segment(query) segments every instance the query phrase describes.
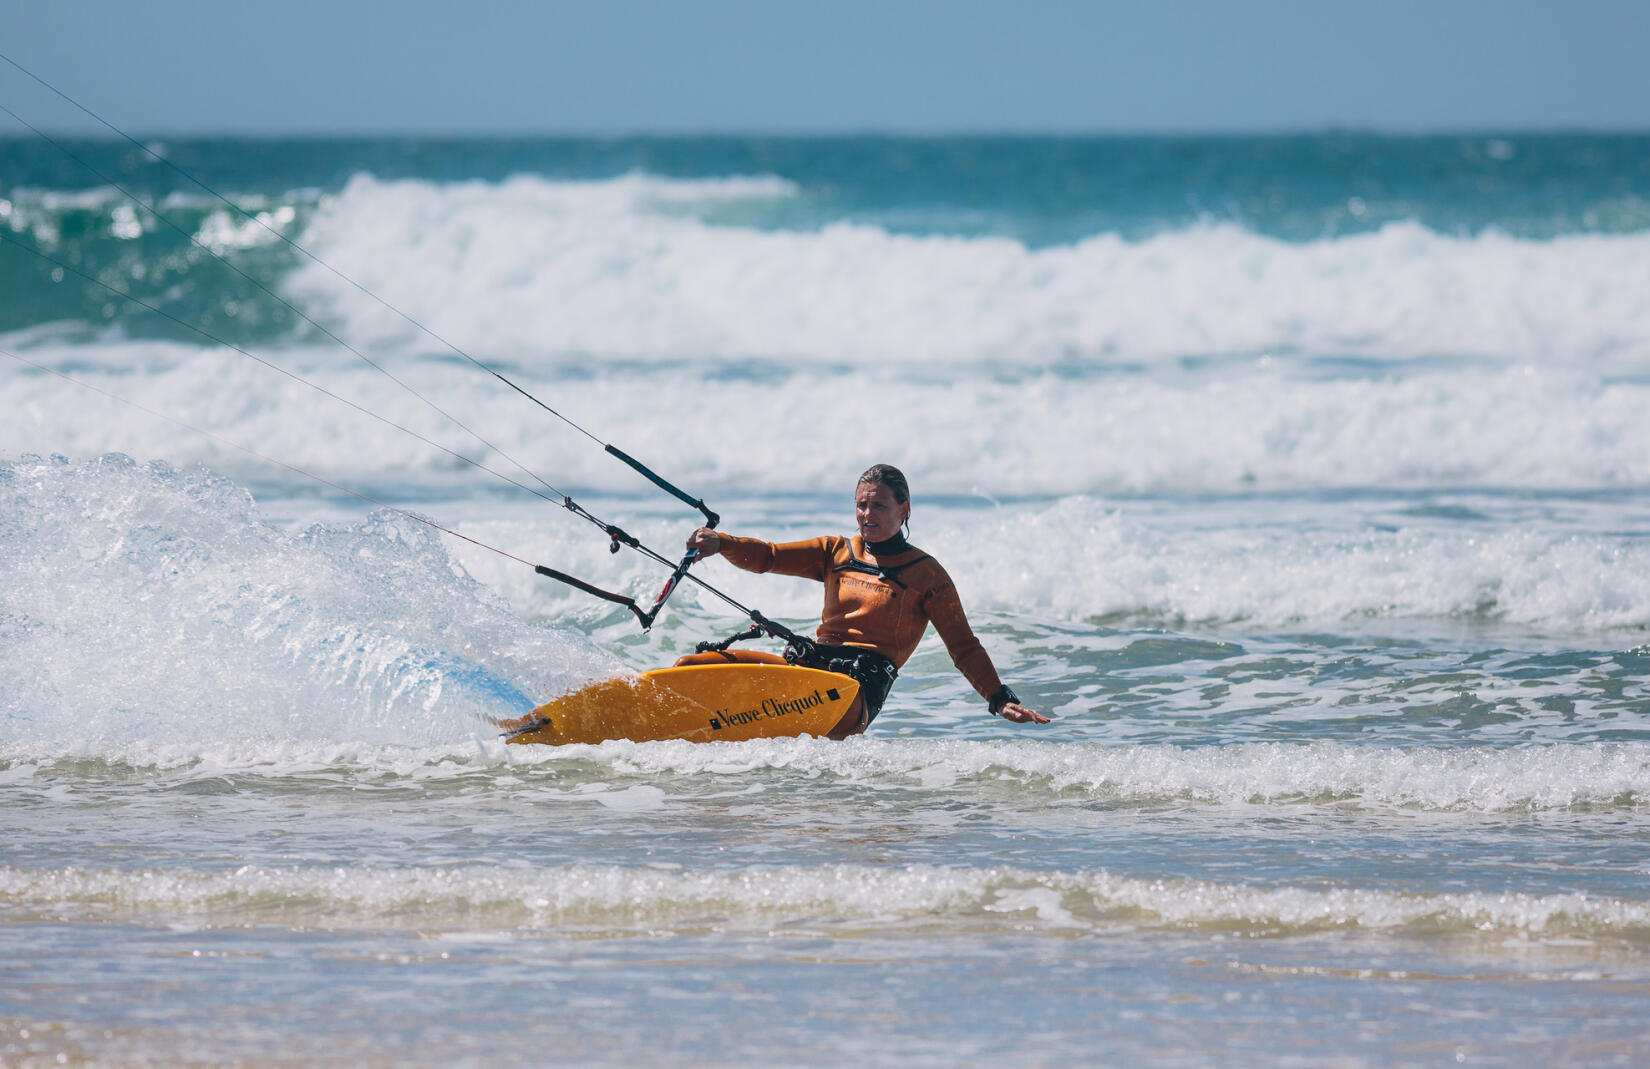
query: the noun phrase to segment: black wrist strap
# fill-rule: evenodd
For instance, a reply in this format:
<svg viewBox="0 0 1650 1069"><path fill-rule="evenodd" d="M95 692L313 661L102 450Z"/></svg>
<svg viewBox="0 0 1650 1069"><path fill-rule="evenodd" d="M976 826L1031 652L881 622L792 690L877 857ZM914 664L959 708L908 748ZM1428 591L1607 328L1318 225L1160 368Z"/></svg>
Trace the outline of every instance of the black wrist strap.
<svg viewBox="0 0 1650 1069"><path fill-rule="evenodd" d="M1001 711L1009 703L1019 704L1019 697L1011 688L1005 684L998 689L988 700L988 705L991 715L999 715Z"/></svg>

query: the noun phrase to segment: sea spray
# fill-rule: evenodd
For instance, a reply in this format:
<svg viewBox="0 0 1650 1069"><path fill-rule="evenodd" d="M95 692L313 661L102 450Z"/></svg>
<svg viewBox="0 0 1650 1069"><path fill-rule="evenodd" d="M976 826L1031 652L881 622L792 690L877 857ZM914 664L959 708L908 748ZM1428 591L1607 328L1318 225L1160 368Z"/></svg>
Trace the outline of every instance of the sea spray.
<svg viewBox="0 0 1650 1069"><path fill-rule="evenodd" d="M616 667L580 637L525 626L456 566L428 528L386 512L342 528L318 524L295 536L262 521L248 491L210 472L142 464L114 454L86 463L26 458L0 468L6 649L8 665L0 696L10 738L177 739L216 735L254 739L313 729L328 737L435 741L500 715L518 715L544 696ZM347 713L328 711L341 700Z"/></svg>

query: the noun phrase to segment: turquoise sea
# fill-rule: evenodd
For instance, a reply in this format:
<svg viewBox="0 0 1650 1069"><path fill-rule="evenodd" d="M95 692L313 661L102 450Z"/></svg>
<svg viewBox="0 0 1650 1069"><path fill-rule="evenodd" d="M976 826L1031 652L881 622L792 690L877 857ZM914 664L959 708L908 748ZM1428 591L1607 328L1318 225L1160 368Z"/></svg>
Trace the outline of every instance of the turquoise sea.
<svg viewBox="0 0 1650 1069"><path fill-rule="evenodd" d="M0 1007L0 1065L159 1064L1645 1065L1650 1040L1650 136L1495 131L1410 138L1349 132L1223 138L45 139L17 125L0 140ZM649 634L623 610L536 576L527 560L650 599L665 571L559 507L563 493L672 558L699 517L602 450L620 447L722 514L724 530L782 540L851 530L854 478L875 461L902 466L913 484L912 540L945 563L1004 677L1055 722L1037 729L991 719L930 635L866 737L506 748L491 723L589 680L657 666L744 621L704 589L685 587ZM695 573L731 597L803 630L818 616L819 587L710 562ZM558 419L467 359L499 371L572 422Z"/></svg>

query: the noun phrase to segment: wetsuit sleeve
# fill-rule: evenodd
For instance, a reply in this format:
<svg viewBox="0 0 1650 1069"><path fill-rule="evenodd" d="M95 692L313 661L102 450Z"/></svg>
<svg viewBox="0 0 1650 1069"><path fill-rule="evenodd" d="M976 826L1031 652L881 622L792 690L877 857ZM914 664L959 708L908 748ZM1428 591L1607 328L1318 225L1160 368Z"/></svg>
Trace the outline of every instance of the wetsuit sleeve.
<svg viewBox="0 0 1650 1069"><path fill-rule="evenodd" d="M737 567L743 570L759 573L776 572L780 574L803 577L823 582L830 559L829 537L823 537L800 542L775 544L752 538L742 538L720 534L719 553Z"/></svg>
<svg viewBox="0 0 1650 1069"><path fill-rule="evenodd" d="M953 584L942 572L941 581L923 595L924 608L957 668L980 695L988 701L1004 686L989 656L971 628Z"/></svg>

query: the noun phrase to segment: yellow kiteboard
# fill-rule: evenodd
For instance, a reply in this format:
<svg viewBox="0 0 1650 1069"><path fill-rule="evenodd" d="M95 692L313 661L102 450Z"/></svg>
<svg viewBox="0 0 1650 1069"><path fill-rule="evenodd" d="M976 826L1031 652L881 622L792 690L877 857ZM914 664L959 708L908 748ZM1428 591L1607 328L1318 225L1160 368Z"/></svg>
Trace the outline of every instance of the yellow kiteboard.
<svg viewBox="0 0 1650 1069"><path fill-rule="evenodd" d="M542 705L518 720L500 722L509 743L597 743L609 739L719 741L826 734L844 717L858 694L858 683L846 675L783 664L729 663L667 668L598 682Z"/></svg>

